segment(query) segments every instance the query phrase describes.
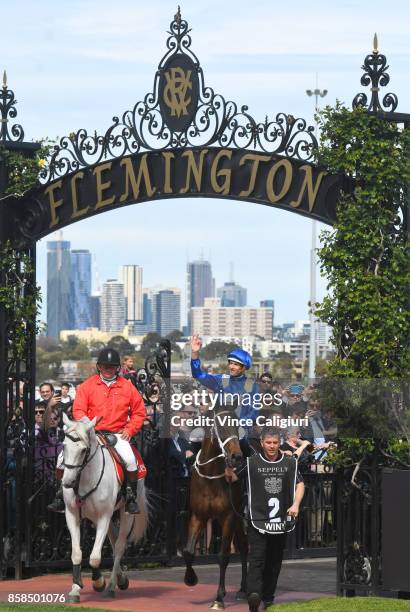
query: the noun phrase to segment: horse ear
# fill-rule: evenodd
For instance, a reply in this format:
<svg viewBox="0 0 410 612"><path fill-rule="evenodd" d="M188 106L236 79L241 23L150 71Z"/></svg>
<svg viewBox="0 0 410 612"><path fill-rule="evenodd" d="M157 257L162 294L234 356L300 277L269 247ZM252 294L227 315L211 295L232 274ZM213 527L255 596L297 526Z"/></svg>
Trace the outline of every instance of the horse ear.
<svg viewBox="0 0 410 612"><path fill-rule="evenodd" d="M86 427L86 431L88 432L89 431L95 427L97 421L97 417L94 417Z"/></svg>
<svg viewBox="0 0 410 612"><path fill-rule="evenodd" d="M63 418L63 422L67 427L68 428L71 424L72 423L66 413L63 410L62 414Z"/></svg>

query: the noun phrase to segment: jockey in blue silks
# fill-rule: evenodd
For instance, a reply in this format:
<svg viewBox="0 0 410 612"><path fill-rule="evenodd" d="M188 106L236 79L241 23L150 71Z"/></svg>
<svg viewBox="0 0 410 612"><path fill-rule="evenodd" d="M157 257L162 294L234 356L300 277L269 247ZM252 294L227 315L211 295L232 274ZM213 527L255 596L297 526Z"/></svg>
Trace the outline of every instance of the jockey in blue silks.
<svg viewBox="0 0 410 612"><path fill-rule="evenodd" d="M201 368L201 363L199 357L199 353L202 343L198 335L194 335L191 340L191 368L192 376L196 379L204 386L216 393L222 392L224 394L226 393L237 394L242 397L246 392L250 397L248 401L241 404L240 418L251 418L254 422L260 411L253 407L253 395L260 392L258 385L246 377L245 372L252 366L252 358L248 352L240 348L236 348L229 353L227 357L228 361L229 375L214 375L204 372Z"/></svg>

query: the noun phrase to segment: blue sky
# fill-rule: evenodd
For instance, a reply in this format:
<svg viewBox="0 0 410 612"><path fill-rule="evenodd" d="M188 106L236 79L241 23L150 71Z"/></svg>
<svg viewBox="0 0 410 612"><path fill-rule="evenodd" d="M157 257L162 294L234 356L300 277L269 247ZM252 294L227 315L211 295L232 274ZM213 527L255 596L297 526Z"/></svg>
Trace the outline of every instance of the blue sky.
<svg viewBox="0 0 410 612"><path fill-rule="evenodd" d="M391 80L386 90L399 95L399 111L410 111L409 81L410 51L408 28L410 13L409 4L403 0L396 0L389 15L389 5L384 1L294 2L290 5L264 0L258 2L199 0L180 6L192 29L192 47L204 70L206 83L227 98L249 106L249 110L257 120L283 111L312 121L313 99L306 96L305 89L314 89L317 72L320 88L329 90L325 102L334 105L336 98L349 104L356 93L363 90L360 84L361 66L366 53L371 52L374 31L378 33L380 51L387 55ZM1 12L0 69L7 69L9 85L18 99L18 120L24 127L27 141L47 136L54 138L82 128L103 132L110 125L112 116L122 114L151 90L155 69L165 51L166 31L176 10L176 3L156 0L149 2L118 0L114 3L103 0L39 1L17 0L4 5ZM236 281L247 287L249 304L257 305L260 299L275 298L277 323L308 317L310 222L298 215L248 203L194 199L145 203L104 214L71 226L64 231L64 238L71 241L73 248L88 248L94 253L101 281L116 277L118 266L127 262L143 265L145 286L160 284L184 288L186 260L196 258L202 253L212 261L217 287L229 278L229 262L234 261ZM45 288L46 238L38 245L39 283ZM320 280L318 293L323 294L326 281Z"/></svg>

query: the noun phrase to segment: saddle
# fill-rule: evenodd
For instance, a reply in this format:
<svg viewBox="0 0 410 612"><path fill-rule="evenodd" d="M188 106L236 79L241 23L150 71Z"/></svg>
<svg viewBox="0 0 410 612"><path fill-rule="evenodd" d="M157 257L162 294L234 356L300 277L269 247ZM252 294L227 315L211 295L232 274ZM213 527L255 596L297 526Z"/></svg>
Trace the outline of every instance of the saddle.
<svg viewBox="0 0 410 612"><path fill-rule="evenodd" d="M126 467L118 452L116 451L115 446L117 439L111 432L102 432L100 431L96 433L99 444L106 447L114 463L118 480L121 485L124 485L125 479ZM142 458L135 445L131 444L132 449L137 463L138 480L146 477L147 473L147 470Z"/></svg>

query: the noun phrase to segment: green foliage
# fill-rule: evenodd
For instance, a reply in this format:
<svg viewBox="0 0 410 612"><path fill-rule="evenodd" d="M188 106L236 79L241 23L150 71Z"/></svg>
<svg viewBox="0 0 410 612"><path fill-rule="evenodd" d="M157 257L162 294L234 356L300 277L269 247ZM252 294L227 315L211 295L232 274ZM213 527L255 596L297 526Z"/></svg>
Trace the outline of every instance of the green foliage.
<svg viewBox="0 0 410 612"><path fill-rule="evenodd" d="M179 330L174 330L166 335L166 339L168 339L171 343L172 360L177 361L181 360L182 356L182 352L180 347L175 343L180 340L183 336L182 332Z"/></svg>
<svg viewBox="0 0 410 612"><path fill-rule="evenodd" d="M337 221L333 230L322 233L323 247L318 250L322 275L327 278L329 294L321 304L316 304L316 316L333 326L334 340L338 353L329 363L328 372L337 376L398 378L408 376L410 365L410 313L409 304L410 256L402 217L410 176L410 133L361 109L350 111L339 104L334 108L327 107L321 114L322 145L318 153L318 161L332 173L343 173L353 182L353 189L342 194L337 207Z"/></svg>
<svg viewBox="0 0 410 612"><path fill-rule="evenodd" d="M30 256L25 252L13 250L9 241L2 246L0 253L0 307L4 308L7 317L10 321L9 329L10 329L11 350L15 356L20 358L24 356L27 342L30 337L30 325L35 333L39 332L37 317L41 302L41 294L40 289L35 283L34 270Z"/></svg>
<svg viewBox="0 0 410 612"><path fill-rule="evenodd" d="M410 308L409 295L410 273L410 253L404 218L410 180L410 132L361 109L350 111L338 103L335 108L327 107L320 115L322 143L316 160L331 173L341 173L347 177L346 185L337 205L337 221L333 229L322 233L322 247L318 251L322 275L326 277L328 294L321 303L314 306L315 314L333 328L333 340L338 352L328 363L326 370L329 377L322 390L322 405L331 406L339 425L347 427L342 447L328 455L341 466L371 455L376 439L388 465L389 448L393 457L404 457L409 445L397 447L399 432L404 430L405 410L401 410L398 418L392 400L398 381L408 378L410 366Z"/></svg>
<svg viewBox="0 0 410 612"><path fill-rule="evenodd" d="M8 168L7 181L7 186L5 190L6 195L12 194L21 195L25 192L38 184L39 173L46 167L46 160L49 154L52 143L47 140L42 140L39 149L33 157L24 155L14 150L0 147L0 162L4 162Z"/></svg>
<svg viewBox="0 0 410 612"><path fill-rule="evenodd" d="M162 339L160 335L155 332L149 332L144 338L141 347L140 354L145 358L149 356L151 352Z"/></svg>
<svg viewBox="0 0 410 612"><path fill-rule="evenodd" d="M235 343L220 341L213 341L203 348L201 350L201 359L207 361L215 361L219 359L225 359L225 366L227 356L233 349L237 348L237 344Z"/></svg>
<svg viewBox="0 0 410 612"><path fill-rule="evenodd" d="M107 346L114 349L119 353L121 358L125 355L131 355L134 351L133 345L125 338L120 335L119 336L115 336L111 338L107 344Z"/></svg>

